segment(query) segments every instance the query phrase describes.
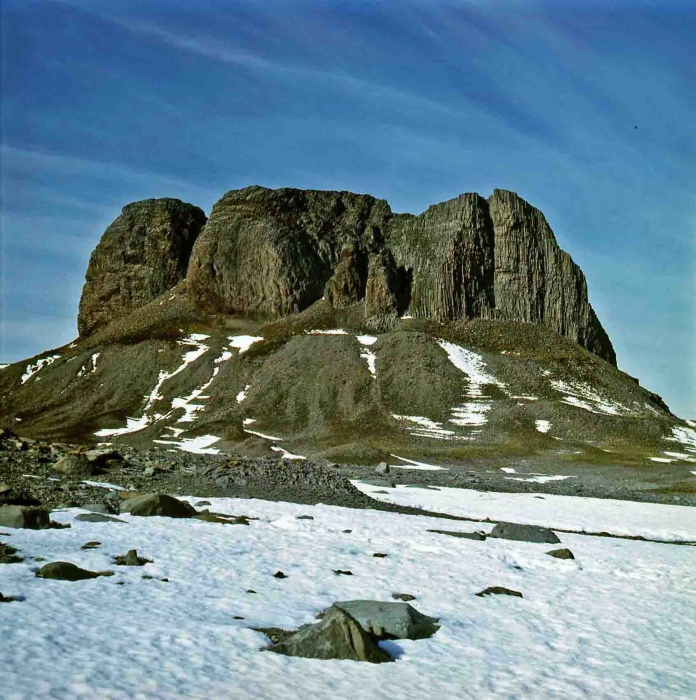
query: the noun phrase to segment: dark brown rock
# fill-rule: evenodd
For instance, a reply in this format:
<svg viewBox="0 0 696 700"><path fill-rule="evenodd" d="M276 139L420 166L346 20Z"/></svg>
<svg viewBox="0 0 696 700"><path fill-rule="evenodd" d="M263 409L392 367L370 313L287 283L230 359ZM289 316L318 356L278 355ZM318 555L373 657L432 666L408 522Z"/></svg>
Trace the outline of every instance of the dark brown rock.
<svg viewBox="0 0 696 700"><path fill-rule="evenodd" d="M489 587L480 592L475 595L481 597L492 595L504 595L523 598L522 593L504 587L496 586L492 586L494 587Z"/></svg>
<svg viewBox="0 0 696 700"><path fill-rule="evenodd" d="M548 555L555 558L567 560L571 560L575 559L572 551L566 548L559 548L561 549L552 550L545 553Z"/></svg>
<svg viewBox="0 0 696 700"><path fill-rule="evenodd" d="M588 300L586 280L581 270L564 251L559 248L554 235L543 214L514 193L496 189L488 201L494 229L495 247L495 308L497 317L543 324L559 333L568 337L616 366L616 358L613 347Z"/></svg>
<svg viewBox="0 0 696 700"><path fill-rule="evenodd" d="M61 457L53 466L54 471L69 476L77 478L87 478L93 476L99 472L95 462L89 459L85 453L73 453Z"/></svg>
<svg viewBox="0 0 696 700"><path fill-rule="evenodd" d="M184 279L192 247L206 220L204 212L199 208L176 199L151 199L132 203L123 208L121 215L108 227L91 257L80 302L78 328L81 336L87 336L116 319L122 317L152 301Z"/></svg>
<svg viewBox="0 0 696 700"><path fill-rule="evenodd" d="M91 579L107 575L113 575L112 572L95 572L86 570L79 567L72 563L59 561L50 563L43 566L36 574L37 577L47 579L71 581L75 581Z"/></svg>
<svg viewBox="0 0 696 700"><path fill-rule="evenodd" d="M176 518L187 518L197 516L195 509L186 502L182 501L170 496L162 494L146 494L128 499L121 503L120 509L122 513L127 512L136 516L160 516Z"/></svg>
<svg viewBox="0 0 696 700"><path fill-rule="evenodd" d="M339 608L332 607L326 613L323 619L318 623L303 626L297 632L268 648L269 651L290 656L319 659L339 659L379 663L391 661L389 654L380 648L373 637L364 630L358 622L347 613Z"/></svg>

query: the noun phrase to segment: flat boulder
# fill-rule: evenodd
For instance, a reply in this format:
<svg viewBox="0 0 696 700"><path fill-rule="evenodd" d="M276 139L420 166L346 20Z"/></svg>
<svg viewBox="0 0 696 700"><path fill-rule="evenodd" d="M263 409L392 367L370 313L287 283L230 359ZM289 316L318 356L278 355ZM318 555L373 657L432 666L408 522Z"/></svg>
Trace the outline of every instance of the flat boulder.
<svg viewBox="0 0 696 700"><path fill-rule="evenodd" d="M529 542L555 544L560 543L560 540L554 532L550 529L543 527L531 525L522 525L513 523L501 522L497 523L488 537Z"/></svg>
<svg viewBox="0 0 696 700"><path fill-rule="evenodd" d="M120 519L106 514L95 512L91 512L85 513L78 514L75 518L77 521L93 523L121 523L125 524L126 521Z"/></svg>
<svg viewBox="0 0 696 700"><path fill-rule="evenodd" d="M94 475L98 473L97 463L89 459L85 453L72 453L62 456L53 466L54 471L69 476L80 478L86 478Z"/></svg>
<svg viewBox="0 0 696 700"><path fill-rule="evenodd" d="M95 572L83 569L71 563L59 561L57 562L52 562L43 566L35 575L40 578L55 580L75 581L91 579L97 578L101 576L108 576L113 575L112 572Z"/></svg>
<svg viewBox="0 0 696 700"><path fill-rule="evenodd" d="M0 506L0 526L11 528L36 529L50 528L50 521L49 512L46 508L30 506L12 505Z"/></svg>
<svg viewBox="0 0 696 700"><path fill-rule="evenodd" d="M281 641L268 647L269 651L286 655L306 658L348 660L376 663L388 662L392 660L389 654L378 646L377 641L347 612L337 607L331 606L319 623L306 625L293 634Z"/></svg>
<svg viewBox="0 0 696 700"><path fill-rule="evenodd" d="M388 602L368 600L353 600L335 603L332 607L336 607L346 612L359 623L364 630L380 639L421 639L430 637L437 632L440 627L438 619L424 615L407 603L403 602Z"/></svg>
<svg viewBox="0 0 696 700"><path fill-rule="evenodd" d="M433 529L429 529L428 532L446 535L458 538L469 539L479 541L485 541L486 537L485 533L479 532L469 532L453 531Z"/></svg>
<svg viewBox="0 0 696 700"><path fill-rule="evenodd" d="M197 514L195 509L187 503L170 496L162 494L146 494L128 499L122 502L120 508L122 513L129 513L136 516L159 516L175 518L187 518L195 516Z"/></svg>
<svg viewBox="0 0 696 700"><path fill-rule="evenodd" d="M481 597L492 595L504 595L523 598L523 594L520 592L498 586L493 586L485 589L476 594L476 596Z"/></svg>
<svg viewBox="0 0 696 700"><path fill-rule="evenodd" d="M571 560L575 559L575 558L571 550L566 548L559 548L545 553L550 556L555 558L567 560Z"/></svg>

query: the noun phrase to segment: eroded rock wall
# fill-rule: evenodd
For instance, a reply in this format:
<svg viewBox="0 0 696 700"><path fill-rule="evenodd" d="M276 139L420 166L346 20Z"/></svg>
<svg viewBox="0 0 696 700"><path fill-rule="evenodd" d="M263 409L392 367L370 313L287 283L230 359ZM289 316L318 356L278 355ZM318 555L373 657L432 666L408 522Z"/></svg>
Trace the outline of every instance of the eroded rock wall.
<svg viewBox="0 0 696 700"><path fill-rule="evenodd" d="M195 241L206 221L205 213L199 208L176 199L150 199L133 203L124 207L120 216L108 227L91 256L79 307L78 328L81 336L91 335L97 330L147 304L180 282L185 278L191 251Z"/></svg>

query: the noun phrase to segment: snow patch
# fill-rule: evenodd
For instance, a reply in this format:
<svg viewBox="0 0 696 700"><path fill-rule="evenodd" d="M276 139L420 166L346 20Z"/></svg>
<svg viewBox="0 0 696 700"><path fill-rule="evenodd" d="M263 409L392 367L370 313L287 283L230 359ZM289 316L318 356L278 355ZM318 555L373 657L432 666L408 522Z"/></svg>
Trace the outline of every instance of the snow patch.
<svg viewBox="0 0 696 700"><path fill-rule="evenodd" d="M376 370L376 355L372 352L368 350L360 354L360 358L366 359L368 366L369 371L373 378L377 377Z"/></svg>
<svg viewBox="0 0 696 700"><path fill-rule="evenodd" d="M3 370L10 366L11 365L7 363L3 363L1 364L0 365L0 370Z"/></svg>
<svg viewBox="0 0 696 700"><path fill-rule="evenodd" d="M263 433L247 429L242 429L247 433L255 435L262 438L274 441L281 441L285 439L280 437L275 436L271 436Z"/></svg>
<svg viewBox="0 0 696 700"><path fill-rule="evenodd" d="M690 427L674 426L672 429L672 437L668 437L664 439L686 445L689 450L696 450L696 430Z"/></svg>
<svg viewBox="0 0 696 700"><path fill-rule="evenodd" d="M220 450L210 446L220 440L219 437L211 435L203 435L192 438L183 438L179 441L165 440L154 440L153 442L174 447L179 450L196 454L219 454Z"/></svg>
<svg viewBox="0 0 696 700"><path fill-rule="evenodd" d="M546 420L536 420L535 422L536 430L541 433L545 434L549 432L552 426L550 422Z"/></svg>
<svg viewBox="0 0 696 700"><path fill-rule="evenodd" d="M430 437L438 439L451 439L455 435L454 431L442 428L442 424L421 416L409 416L396 414L392 414L392 417L397 420L413 422L423 428L416 433L410 434L422 437Z"/></svg>
<svg viewBox="0 0 696 700"><path fill-rule="evenodd" d="M151 423L153 418L147 414L156 402L163 398L159 393L164 382L177 375L202 356L210 348L202 342L210 337L203 334L192 334L177 342L181 345L195 346L195 349L184 353L181 365L172 372L160 371L157 382L151 393L145 397L146 401L141 418L127 418L127 422L125 427L112 429L108 428L102 429L94 433L97 437L104 437L134 433L143 430ZM155 414L155 420L166 416Z"/></svg>
<svg viewBox="0 0 696 700"><path fill-rule="evenodd" d="M555 481L560 481L571 478L577 478L576 476L564 475L536 475L528 477L504 477L508 479L517 481L535 483L545 483Z"/></svg>
<svg viewBox="0 0 696 700"><path fill-rule="evenodd" d="M349 335L346 331L342 329L314 329L312 330L305 331L306 334L315 335Z"/></svg>
<svg viewBox="0 0 696 700"><path fill-rule="evenodd" d="M303 460L307 459L305 456L293 454L281 447L277 446L271 446L271 450L282 453L282 458L290 460Z"/></svg>
<svg viewBox="0 0 696 700"><path fill-rule="evenodd" d="M244 353L255 343L264 340L264 338L255 336L245 335L239 335L237 336L229 336L227 340L230 340L230 346L239 350L239 355Z"/></svg>
<svg viewBox="0 0 696 700"><path fill-rule="evenodd" d="M671 463L675 461L674 459L658 457L652 457L651 456L650 461L661 463Z"/></svg>
<svg viewBox="0 0 696 700"><path fill-rule="evenodd" d="M377 337L368 335L358 335L356 337L360 344L367 346L373 345L378 339Z"/></svg>
<svg viewBox="0 0 696 700"><path fill-rule="evenodd" d="M389 455L406 463L405 465L394 464L390 465L395 468L406 469L429 471L442 470L447 470L449 469L439 466L421 462L402 457L395 454L391 454Z"/></svg>
<svg viewBox="0 0 696 700"><path fill-rule="evenodd" d="M21 376L21 384L25 384L29 379L45 367L50 366L56 360L60 358L60 355L55 355L37 360L34 364L27 365L25 373Z"/></svg>
<svg viewBox="0 0 696 700"><path fill-rule="evenodd" d="M556 391L566 394L561 402L598 414L618 416L625 415L635 415L634 411L623 405L618 402L612 401L606 398L586 384L581 382L566 382L559 380L554 380L550 383Z"/></svg>
<svg viewBox="0 0 696 700"><path fill-rule="evenodd" d="M236 396L236 400L238 404L244 401L247 397L247 393L250 388L251 385L246 385L244 390L240 391Z"/></svg>

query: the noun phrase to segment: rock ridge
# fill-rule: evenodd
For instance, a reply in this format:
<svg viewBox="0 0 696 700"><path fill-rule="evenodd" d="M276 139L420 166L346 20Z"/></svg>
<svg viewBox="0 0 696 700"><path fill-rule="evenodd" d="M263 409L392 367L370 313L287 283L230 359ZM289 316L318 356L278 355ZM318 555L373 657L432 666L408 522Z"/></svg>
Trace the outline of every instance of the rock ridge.
<svg viewBox="0 0 696 700"><path fill-rule="evenodd" d="M147 200L126 206L121 216L108 228L92 256L80 306L79 329L84 336L151 301L185 279L188 301L207 315L247 315L261 319L275 319L297 314L322 300L337 309L361 304L366 326L378 329L391 329L402 316L445 322L480 318L520 321L544 325L616 365L614 347L589 302L585 276L568 254L561 250L543 213L512 192L496 189L488 199L471 192L432 206L419 215L393 213L387 202L368 195L348 192L253 186L227 192L214 206L207 222L201 209L175 200Z"/></svg>

